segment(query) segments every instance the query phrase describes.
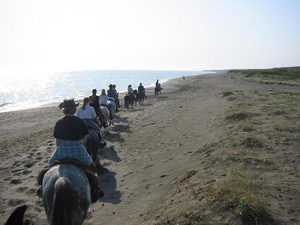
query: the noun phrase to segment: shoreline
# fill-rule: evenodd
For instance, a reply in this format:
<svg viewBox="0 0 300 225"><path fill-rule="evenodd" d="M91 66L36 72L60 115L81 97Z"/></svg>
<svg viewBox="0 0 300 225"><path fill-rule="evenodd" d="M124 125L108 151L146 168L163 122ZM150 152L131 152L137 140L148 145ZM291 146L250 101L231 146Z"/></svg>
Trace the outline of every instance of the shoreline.
<svg viewBox="0 0 300 225"><path fill-rule="evenodd" d="M23 102L15 102L14 104L14 100L9 101L1 103L0 105L0 113L2 113L16 111L29 109L36 108L54 103L58 103L62 101L64 98L56 97L58 96L52 96L55 98L51 100L43 99L45 100L30 100ZM160 78L160 80L166 80L172 79L177 77L179 76L173 75L172 74L170 78ZM151 84L146 87L153 87L157 78L154 78L156 79L150 82ZM78 97L74 96L79 94L77 93L72 97L77 101L82 99L85 97L80 98L76 98ZM169 71L170 73L172 72L176 73L183 72L190 72L188 71ZM126 92L127 88L127 85L125 90L118 91L121 93ZM124 71L126 75L126 72L130 72L130 70L128 71ZM201 71L198 72L203 73L201 72L205 73L207 72ZM61 92L62 96L66 95L66 93L62 94ZM95 85L91 84L90 84L91 87ZM163 76L165 75L161 74L162 77L165 77ZM100 88L99 90L97 89L99 93L100 92ZM115 81L114 81L114 83L119 83ZM121 80L122 81L121 77L119 77ZM85 93L87 91L85 90L84 90ZM127 84L130 84L130 80L129 83ZM176 77L172 77L172 76L174 76ZM136 72L139 70L135 71ZM155 71L158 72L160 71ZM18 95L20 94L19 92Z"/></svg>
<svg viewBox="0 0 300 225"><path fill-rule="evenodd" d="M59 100L56 100L44 102L37 102L33 103L32 102L33 106L29 106L24 108L23 104L27 104L26 102L22 103L3 103L0 107L0 114L5 113L20 111L27 110L37 109L43 107L51 107L55 105L55 104L59 105L58 104L63 101L63 99ZM5 110L6 111L1 111L1 108L7 106L5 105L10 105L12 104L22 104L22 108L19 108L19 106L15 106L11 109ZM196 76L199 76L207 74L219 73L216 71L209 71L206 73L202 74L188 75L184 77ZM179 79L183 76L179 76L175 77L166 79L161 79L164 80L160 83L162 84L164 84L166 83L170 80L175 79ZM154 81L152 85L146 86L145 87L146 90L150 90L150 89L155 87L155 83ZM120 90L119 93L121 97L125 97L124 96L127 91L128 90ZM82 98L75 98L75 101L80 102L81 102L84 97ZM99 92L100 92L100 90L96 90ZM138 88L133 88L136 89Z"/></svg>

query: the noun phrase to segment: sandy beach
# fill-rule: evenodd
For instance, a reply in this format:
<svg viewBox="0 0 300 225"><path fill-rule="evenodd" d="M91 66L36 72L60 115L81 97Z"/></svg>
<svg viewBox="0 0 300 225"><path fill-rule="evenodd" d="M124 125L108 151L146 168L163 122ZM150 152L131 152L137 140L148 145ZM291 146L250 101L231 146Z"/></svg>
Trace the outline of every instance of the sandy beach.
<svg viewBox="0 0 300 225"><path fill-rule="evenodd" d="M152 224L242 224L242 220L229 208L223 207L223 203L219 199L218 188L222 182L240 168L250 168L257 174L265 174L265 179L276 179L279 185L266 186L263 193L268 206L271 224L300 224L299 168L300 156L297 138L289 144L278 143L276 149L269 144L268 139L276 140L277 136L269 136L263 132L257 131L260 137L265 138L267 143L262 147L247 148L249 152L256 148L265 149L258 154L253 152L249 153L253 158L243 158L246 154L237 150L239 143L236 138L251 131L236 130L239 124L230 121L228 116L241 109L241 104L247 101L247 96L242 97L241 92L247 93L253 90L298 91L299 87L290 87L282 85L263 84L234 79L225 73L216 73L169 80L162 85L163 91L159 97L155 97L152 89L147 91L149 98L141 105L137 105L131 110L121 109L113 125L104 132L108 145L98 153L103 168L99 176L99 184L105 193L104 197L92 206L84 225L115 225L124 224L129 225ZM47 223L42 201L35 195L37 187L36 177L40 169L44 167L55 148L53 134L55 122L64 116L57 105L47 105L39 108L0 114L0 166L1 170L0 193L0 224L4 223L15 207L24 204L28 206L25 218L35 224L43 225ZM262 118L263 112L254 112L253 106L250 118ZM298 113L290 123L299 123ZM264 124L264 120L257 120L256 123ZM299 135L299 129L293 133ZM231 96L224 95L227 91ZM270 118L274 118L273 113Z"/></svg>

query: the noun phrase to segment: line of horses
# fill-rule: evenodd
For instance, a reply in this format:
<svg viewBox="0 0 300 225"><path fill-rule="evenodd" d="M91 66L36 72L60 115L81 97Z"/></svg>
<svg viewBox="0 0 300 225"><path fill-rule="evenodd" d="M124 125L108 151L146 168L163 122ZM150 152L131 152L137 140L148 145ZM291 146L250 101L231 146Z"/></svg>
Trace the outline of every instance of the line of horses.
<svg viewBox="0 0 300 225"><path fill-rule="evenodd" d="M74 165L62 164L50 168L43 177L42 194L43 203L48 221L52 225L81 225L87 216L91 203L91 189L90 182L84 171ZM86 149L91 156L95 165L97 162L97 156L100 145L99 147L98 135L95 130L89 128L89 133L87 136ZM24 205L16 208L4 225L23 225L24 214L26 210L26 205ZM112 125L116 112L116 104L113 99L109 99L108 104L109 109L105 106L100 107L106 121L110 125ZM130 104L133 109L133 104L138 102L142 105L145 100L145 94L137 92L135 89L133 95L127 94L124 98L125 108L129 109ZM155 88L155 94L156 96L161 93L161 88L159 89Z"/></svg>

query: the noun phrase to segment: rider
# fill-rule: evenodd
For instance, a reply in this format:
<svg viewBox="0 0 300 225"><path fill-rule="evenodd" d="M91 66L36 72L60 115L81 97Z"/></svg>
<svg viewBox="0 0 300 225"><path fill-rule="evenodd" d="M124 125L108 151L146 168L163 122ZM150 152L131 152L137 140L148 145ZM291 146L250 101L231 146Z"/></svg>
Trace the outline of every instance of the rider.
<svg viewBox="0 0 300 225"><path fill-rule="evenodd" d="M116 89L116 85L114 83L113 85L113 89L115 92L115 98L117 110L118 113L119 110L117 109L121 107L119 100L119 98L118 94L119 94Z"/></svg>
<svg viewBox="0 0 300 225"><path fill-rule="evenodd" d="M108 108L109 112L110 112L110 118L112 118L112 116L110 106L109 108L107 103L108 99L108 95L107 97L105 89L102 89L101 95L99 97L99 103L100 105L105 107Z"/></svg>
<svg viewBox="0 0 300 225"><path fill-rule="evenodd" d="M131 85L129 85L128 88L128 94L134 96L133 90Z"/></svg>
<svg viewBox="0 0 300 225"><path fill-rule="evenodd" d="M86 143L88 131L87 127L84 121L74 115L76 111L76 107L78 106L73 99L65 99L64 102L59 105L59 108L63 110L65 117L57 121L54 130L54 136L56 140L56 144L57 148L55 150L52 154L48 162L49 167L56 164L58 160L68 159L74 159L86 166L85 169L91 171L95 174L95 167L91 157L88 153L84 145ZM103 197L103 193L96 182L90 182L91 192L91 196L92 202L96 202L99 198ZM49 168L46 168L38 174L38 181L41 186L42 184L43 177L46 172ZM37 190L37 195L42 198L42 186Z"/></svg>
<svg viewBox="0 0 300 225"><path fill-rule="evenodd" d="M156 85L156 88L159 88L159 80L157 80L156 83L155 87Z"/></svg>
<svg viewBox="0 0 300 225"><path fill-rule="evenodd" d="M116 103L117 95L116 97L117 93L116 95L116 90L114 89L112 84L109 85L109 90L107 90L107 94L109 99L110 100L114 101ZM115 104L116 106L116 112L120 111L118 109L118 104Z"/></svg>
<svg viewBox="0 0 300 225"><path fill-rule="evenodd" d="M75 116L74 115L76 111L76 105L74 99L65 99L64 102L59 105L59 108L63 109L63 113L65 114L65 117L57 121L54 130L54 136L56 139L56 144L57 148L56 149L51 156L48 163L50 166L55 160L59 160L65 158L72 158L77 160L85 165L90 166L94 163L93 162L89 154L88 154L84 145L86 142L86 136L88 132L87 126L83 120Z"/></svg>
<svg viewBox="0 0 300 225"><path fill-rule="evenodd" d="M138 92L142 93L146 98L147 98L144 86L143 86L141 82L140 85L138 88Z"/></svg>
<svg viewBox="0 0 300 225"><path fill-rule="evenodd" d="M112 99L114 102L115 100L115 95L116 91L113 89L113 85L111 83L109 86L109 90L107 92L108 97Z"/></svg>
<svg viewBox="0 0 300 225"><path fill-rule="evenodd" d="M107 124L105 122L104 116L101 111L99 103L99 96L96 95L97 91L98 90L94 89L92 91L92 96L88 97L92 100L91 101L90 105L94 108L97 116L99 116L99 118L101 122L101 124L105 127L107 127Z"/></svg>
<svg viewBox="0 0 300 225"><path fill-rule="evenodd" d="M93 107L90 106L91 101L90 98L84 98L83 102L83 106L77 109L77 111L75 115L76 116L82 119L83 119L87 126L93 129L98 133L100 146L102 148L106 146L106 142L105 142L101 131L99 127L96 122L96 113Z"/></svg>

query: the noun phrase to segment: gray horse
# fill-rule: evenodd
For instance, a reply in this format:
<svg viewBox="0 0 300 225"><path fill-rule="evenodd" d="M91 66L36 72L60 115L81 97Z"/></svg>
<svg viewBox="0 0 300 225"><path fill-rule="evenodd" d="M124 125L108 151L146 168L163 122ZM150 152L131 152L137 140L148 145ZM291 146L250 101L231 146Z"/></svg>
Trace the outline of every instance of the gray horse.
<svg viewBox="0 0 300 225"><path fill-rule="evenodd" d="M43 179L43 191L42 196L43 202L45 209L46 215L48 220L51 225L81 225L87 216L87 214L91 204L91 200L90 185L87 177L83 171L77 167L72 165L58 165L51 168L45 175Z"/></svg>
<svg viewBox="0 0 300 225"><path fill-rule="evenodd" d="M116 104L114 100L109 98L108 102L107 107L105 106L101 106L101 111L105 118L105 122L108 123L108 120L109 122L110 120L109 125L111 125L113 124L113 120L115 116L116 110ZM108 106L109 108L109 109L107 108Z"/></svg>

